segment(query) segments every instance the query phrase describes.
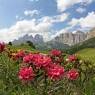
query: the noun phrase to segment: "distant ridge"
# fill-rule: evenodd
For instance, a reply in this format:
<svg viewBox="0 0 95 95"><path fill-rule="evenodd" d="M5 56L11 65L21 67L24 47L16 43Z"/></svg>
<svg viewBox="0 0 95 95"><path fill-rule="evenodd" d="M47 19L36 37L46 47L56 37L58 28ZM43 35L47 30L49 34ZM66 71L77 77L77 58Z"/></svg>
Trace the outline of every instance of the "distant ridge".
<svg viewBox="0 0 95 95"><path fill-rule="evenodd" d="M71 32L65 31L64 33L64 30L62 34L61 32L60 35L56 36L53 40L57 42L58 42L70 45L71 46L82 42L91 38L95 37L95 28L91 29L89 32L75 31Z"/></svg>
<svg viewBox="0 0 95 95"><path fill-rule="evenodd" d="M88 48L95 48L95 37L91 38L81 43L71 46L67 51L68 53L72 54L77 52L83 49Z"/></svg>
<svg viewBox="0 0 95 95"><path fill-rule="evenodd" d="M75 32L66 32L62 33L58 36L57 36L52 40L56 40L54 41L59 42L70 45L70 46L84 41L86 39L87 35L87 34L81 31L75 31L77 32L73 31Z"/></svg>
<svg viewBox="0 0 95 95"><path fill-rule="evenodd" d="M23 43L27 43L25 42L30 41L34 43L35 44L39 44L44 42L43 37L42 35L37 34L33 37L32 35L25 34L27 35L23 35L25 36L19 38L18 40L15 40L11 43L16 44L18 44L16 45Z"/></svg>
<svg viewBox="0 0 95 95"><path fill-rule="evenodd" d="M65 31L59 35L57 37L57 35L51 40L47 42L44 42L43 36L38 34L34 35L36 36L28 35L29 34L22 36L24 37L21 37L17 40L15 40L11 43L16 44L27 43L25 42L29 41L33 42L34 45L36 45L37 49L43 49L41 50L46 49L50 49L54 48L61 49L67 49L71 46L72 48L74 46L75 48L78 44L78 48L81 44L82 46L82 43L85 44L83 43L87 41L88 42L90 41L88 40L94 37L95 37L95 29L94 27L91 31L87 32L77 31L71 32ZM87 46L86 44L85 47Z"/></svg>
<svg viewBox="0 0 95 95"><path fill-rule="evenodd" d="M87 39L89 39L95 37L95 28L94 28L90 30L91 31L87 33Z"/></svg>

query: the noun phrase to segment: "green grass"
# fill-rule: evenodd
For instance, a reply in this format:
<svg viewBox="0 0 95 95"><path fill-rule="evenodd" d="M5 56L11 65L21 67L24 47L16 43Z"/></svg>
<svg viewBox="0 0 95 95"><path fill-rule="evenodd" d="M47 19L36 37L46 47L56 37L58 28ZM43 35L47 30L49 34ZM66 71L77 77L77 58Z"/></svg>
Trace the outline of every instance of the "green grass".
<svg viewBox="0 0 95 95"><path fill-rule="evenodd" d="M88 61L91 62L91 64L93 64L92 66L94 66L95 67L95 48L86 48L81 50L76 53L82 59L86 61ZM93 85L90 87L90 85L88 83L89 87L87 86L88 90L87 90L87 95L91 95L91 93L88 92L91 91L91 88L94 88L95 89L95 86L94 85L95 85L95 74L93 80L94 80L94 82L92 81L92 83L90 82ZM90 87L90 88L89 87ZM94 95L94 94L93 95Z"/></svg>
<svg viewBox="0 0 95 95"><path fill-rule="evenodd" d="M16 50L20 50L19 49L28 51L37 52L48 53L48 49L47 51L45 50L41 51L40 49L40 51L36 49L34 49L30 46L27 44L23 44L21 45L11 45L13 46L8 45L8 49L9 48L14 51Z"/></svg>
<svg viewBox="0 0 95 95"><path fill-rule="evenodd" d="M95 63L95 48L88 48L81 50L77 52L78 56L82 58L83 60L87 60L92 62Z"/></svg>
<svg viewBox="0 0 95 95"><path fill-rule="evenodd" d="M11 45L13 46L8 45L9 48L13 50L20 50L18 49L26 50L35 51L35 49L34 49L27 44L23 44L21 45Z"/></svg>

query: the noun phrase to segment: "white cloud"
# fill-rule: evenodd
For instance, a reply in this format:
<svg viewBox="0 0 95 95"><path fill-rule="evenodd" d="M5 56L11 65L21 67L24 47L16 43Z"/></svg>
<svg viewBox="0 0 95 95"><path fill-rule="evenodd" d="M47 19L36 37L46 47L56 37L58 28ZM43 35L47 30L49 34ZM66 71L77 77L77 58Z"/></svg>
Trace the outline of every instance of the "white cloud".
<svg viewBox="0 0 95 95"><path fill-rule="evenodd" d="M45 40L49 40L46 38L50 38L48 36L50 31L50 27L53 25L51 23L39 22L39 23L34 19L30 20L25 20L19 21L14 25L9 28L5 29L0 29L0 41L4 41L7 42L11 41L15 39L19 39L18 38L25 35L26 34L40 34L44 36Z"/></svg>
<svg viewBox="0 0 95 95"><path fill-rule="evenodd" d="M93 2L95 0L56 0L57 4L57 7L60 12L62 12L74 5L79 3L80 4L86 5Z"/></svg>
<svg viewBox="0 0 95 95"><path fill-rule="evenodd" d="M92 12L88 14L85 18L81 18L80 20L80 24L82 28L86 27L90 27L91 28L95 27L95 12Z"/></svg>
<svg viewBox="0 0 95 95"><path fill-rule="evenodd" d="M68 24L72 26L72 27L78 24L79 21L77 20L79 19L73 18L72 19Z"/></svg>
<svg viewBox="0 0 95 95"><path fill-rule="evenodd" d="M37 10L25 10L24 13L25 16L29 16L33 17L34 15L38 15L40 12Z"/></svg>
<svg viewBox="0 0 95 95"><path fill-rule="evenodd" d="M62 13L64 14L57 15L52 17L46 16L43 17L38 19L25 20L24 18L24 20L20 20L16 22L16 24L11 26L11 27L4 29L0 29L0 40L3 41L7 42L12 41L15 39L19 39L18 38L23 36L27 34L31 35L32 33L32 35L39 34L43 35L45 41L50 40L51 35L50 35L52 31L52 25L53 27L54 23L63 22L68 18L68 14Z"/></svg>
<svg viewBox="0 0 95 95"><path fill-rule="evenodd" d="M68 18L69 14L63 13L59 15L57 15L52 17L46 16L40 19L41 21L50 23L54 23L63 22Z"/></svg>
<svg viewBox="0 0 95 95"><path fill-rule="evenodd" d="M76 25L78 25L82 28L91 28L95 27L95 12L92 12L88 13L89 14L85 17L81 17L80 19L73 18L71 21L70 23L69 21L69 25L73 26L72 27Z"/></svg>
<svg viewBox="0 0 95 95"><path fill-rule="evenodd" d="M80 7L75 10L79 13L82 13L86 11L86 9L81 7Z"/></svg>

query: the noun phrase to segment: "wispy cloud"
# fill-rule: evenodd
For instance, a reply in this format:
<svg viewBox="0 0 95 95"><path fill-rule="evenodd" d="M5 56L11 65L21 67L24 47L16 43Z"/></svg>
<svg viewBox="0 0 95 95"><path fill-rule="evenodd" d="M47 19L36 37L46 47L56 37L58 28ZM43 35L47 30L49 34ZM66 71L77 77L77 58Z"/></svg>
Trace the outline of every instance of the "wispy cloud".
<svg viewBox="0 0 95 95"><path fill-rule="evenodd" d="M82 17L79 19L74 18L69 22L69 26L70 24L73 28L75 25L78 25L82 28L91 28L95 27L95 19L94 21L95 17L95 12L92 12L88 13L89 14L85 17Z"/></svg>
<svg viewBox="0 0 95 95"><path fill-rule="evenodd" d="M62 14L50 17L51 16L45 16L40 19L41 20L44 22L55 23L63 22L67 19L68 19L69 14L67 13L62 13Z"/></svg>
<svg viewBox="0 0 95 95"><path fill-rule="evenodd" d="M60 12L62 12L74 5L77 4L86 5L91 3L95 0L56 0L57 4L57 7Z"/></svg>
<svg viewBox="0 0 95 95"><path fill-rule="evenodd" d="M40 12L37 10L25 10L24 13L25 16L29 16L33 17L35 15L39 15Z"/></svg>

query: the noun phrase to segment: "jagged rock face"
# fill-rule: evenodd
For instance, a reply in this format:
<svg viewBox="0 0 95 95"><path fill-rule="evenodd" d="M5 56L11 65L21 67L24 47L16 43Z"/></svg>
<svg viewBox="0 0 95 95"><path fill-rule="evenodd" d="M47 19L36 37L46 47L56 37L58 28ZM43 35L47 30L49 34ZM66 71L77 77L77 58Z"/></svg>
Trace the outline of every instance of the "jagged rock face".
<svg viewBox="0 0 95 95"><path fill-rule="evenodd" d="M95 28L94 28L89 32L87 34L87 39L89 39L95 37Z"/></svg>
<svg viewBox="0 0 95 95"><path fill-rule="evenodd" d="M83 41L86 39L86 34L84 32L78 31L75 33L69 32L58 35L60 36L55 37L55 41L59 42L70 45L73 45Z"/></svg>
<svg viewBox="0 0 95 95"><path fill-rule="evenodd" d="M11 43L15 44L19 44L24 43L28 41L30 41L34 43L35 44L39 44L45 42L43 40L43 36L42 36L38 34L37 34L33 37L32 35L28 36L30 35L26 35L22 37L21 37L17 40L15 40Z"/></svg>
<svg viewBox="0 0 95 95"><path fill-rule="evenodd" d="M66 44L71 45L72 45L82 42L91 38L95 37L95 28L94 28L88 32L77 31L75 32L65 32L61 34L60 35L55 37L54 40L54 41Z"/></svg>
<svg viewBox="0 0 95 95"><path fill-rule="evenodd" d="M42 43L43 41L43 36L38 34L36 34L34 38L34 43Z"/></svg>
<svg viewBox="0 0 95 95"><path fill-rule="evenodd" d="M73 33L74 37L73 40L73 44L76 44L82 42L86 39L86 34L84 32L78 31L74 34Z"/></svg>

